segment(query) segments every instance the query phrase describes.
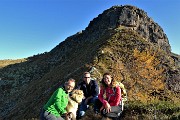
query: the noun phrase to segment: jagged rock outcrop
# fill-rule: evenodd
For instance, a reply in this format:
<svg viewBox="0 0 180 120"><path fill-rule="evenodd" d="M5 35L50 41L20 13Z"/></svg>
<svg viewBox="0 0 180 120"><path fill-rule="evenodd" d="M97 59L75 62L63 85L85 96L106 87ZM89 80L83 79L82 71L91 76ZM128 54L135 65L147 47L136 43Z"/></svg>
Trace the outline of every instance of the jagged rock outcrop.
<svg viewBox="0 0 180 120"><path fill-rule="evenodd" d="M93 19L93 21L91 21L89 25L86 29L87 31L85 32L91 32L96 31L96 34L98 34L107 29L113 29L122 26L136 31L146 39L154 44L158 44L158 46L168 53L170 53L171 49L168 39L162 28L156 23L151 19L153 18L148 17L147 13L143 11L143 10L133 6L127 6L129 5L125 6L116 6L109 8L111 9L106 10L96 18Z"/></svg>
<svg viewBox="0 0 180 120"><path fill-rule="evenodd" d="M84 71L94 71L93 76L99 81L103 73L107 71L113 72L115 76L119 75L123 78L122 80L128 90L129 100L147 101L154 97L158 98L161 100L174 100L171 97L180 92L180 80L179 75L180 71L179 62L179 55L173 54L166 35L160 26L147 16L147 13L137 7L126 5L128 6L114 6L102 13L92 20L86 29L67 38L49 52L29 57L26 62L8 66L0 69L0 77L5 79L0 80L0 89L1 93L0 115L4 119L27 119L38 118L40 110L51 94L56 88L66 80L71 77L75 78L78 81ZM7 98L9 101L4 102Z"/></svg>

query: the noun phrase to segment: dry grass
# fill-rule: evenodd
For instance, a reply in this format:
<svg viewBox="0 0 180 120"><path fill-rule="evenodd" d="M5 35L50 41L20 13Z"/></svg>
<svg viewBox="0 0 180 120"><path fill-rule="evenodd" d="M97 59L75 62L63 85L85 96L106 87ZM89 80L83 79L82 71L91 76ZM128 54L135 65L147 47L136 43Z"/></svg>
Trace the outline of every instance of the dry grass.
<svg viewBox="0 0 180 120"><path fill-rule="evenodd" d="M0 68L6 67L6 66L18 63L25 62L27 60L25 59L18 59L14 60L8 59L6 60L0 60Z"/></svg>

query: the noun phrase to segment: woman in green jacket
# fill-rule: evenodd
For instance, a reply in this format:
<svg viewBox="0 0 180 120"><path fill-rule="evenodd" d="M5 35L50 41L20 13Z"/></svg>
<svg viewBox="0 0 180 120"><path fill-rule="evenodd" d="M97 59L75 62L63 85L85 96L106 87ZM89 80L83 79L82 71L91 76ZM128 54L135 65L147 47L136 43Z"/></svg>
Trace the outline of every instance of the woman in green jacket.
<svg viewBox="0 0 180 120"><path fill-rule="evenodd" d="M46 104L45 104L41 113L40 119L43 120L64 120L61 116L65 114L66 114L67 110L66 112L66 107L68 103L68 93L69 93L74 89L75 85L75 80L71 78L72 79L70 79L66 82L65 82L64 86L57 89L50 98Z"/></svg>

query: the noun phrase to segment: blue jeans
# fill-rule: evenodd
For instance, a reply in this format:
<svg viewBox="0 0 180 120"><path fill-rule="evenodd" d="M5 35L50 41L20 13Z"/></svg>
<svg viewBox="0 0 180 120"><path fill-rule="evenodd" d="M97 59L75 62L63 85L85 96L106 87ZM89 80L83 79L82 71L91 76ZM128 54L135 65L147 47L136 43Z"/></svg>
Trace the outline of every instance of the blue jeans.
<svg viewBox="0 0 180 120"><path fill-rule="evenodd" d="M95 101L99 98L98 97L99 96L94 97L90 99L89 100L87 104L85 104L85 100L87 99L83 99L83 100L80 105L79 104L77 116L80 117L84 116L87 109L88 109L89 105L89 104L93 104L94 108L94 111L97 109L95 105L94 106Z"/></svg>

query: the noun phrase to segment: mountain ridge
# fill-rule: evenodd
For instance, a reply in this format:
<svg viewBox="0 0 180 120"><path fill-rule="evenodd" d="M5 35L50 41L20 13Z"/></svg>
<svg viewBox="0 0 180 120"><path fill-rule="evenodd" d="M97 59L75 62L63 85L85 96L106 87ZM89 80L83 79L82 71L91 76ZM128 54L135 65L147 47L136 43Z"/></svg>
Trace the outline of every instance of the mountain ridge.
<svg viewBox="0 0 180 120"><path fill-rule="evenodd" d="M75 78L76 82L81 79L82 72L91 70L93 67L97 69L99 73L92 72L92 76L98 81L100 80L103 73L107 71L114 73L113 76L124 83L128 91L128 96L130 101L138 101L147 102L147 101L157 97L161 100L166 100L166 101L174 99L180 99L175 95L180 92L179 79L179 55L172 54L171 51L167 36L163 31L161 27L150 18L147 15L143 10L133 6L126 5L124 6L114 6L106 10L91 21L86 29L67 38L49 52L28 57L25 62L18 64L7 66L1 69L0 70L0 75L3 79L0 81L1 89L1 105L1 116L5 119L27 119L38 118L40 109L54 90L66 80L71 77ZM13 97L8 101L4 102L9 96ZM124 80L120 80L121 76ZM149 76L145 75L149 73ZM161 78L157 76L163 76Z"/></svg>

